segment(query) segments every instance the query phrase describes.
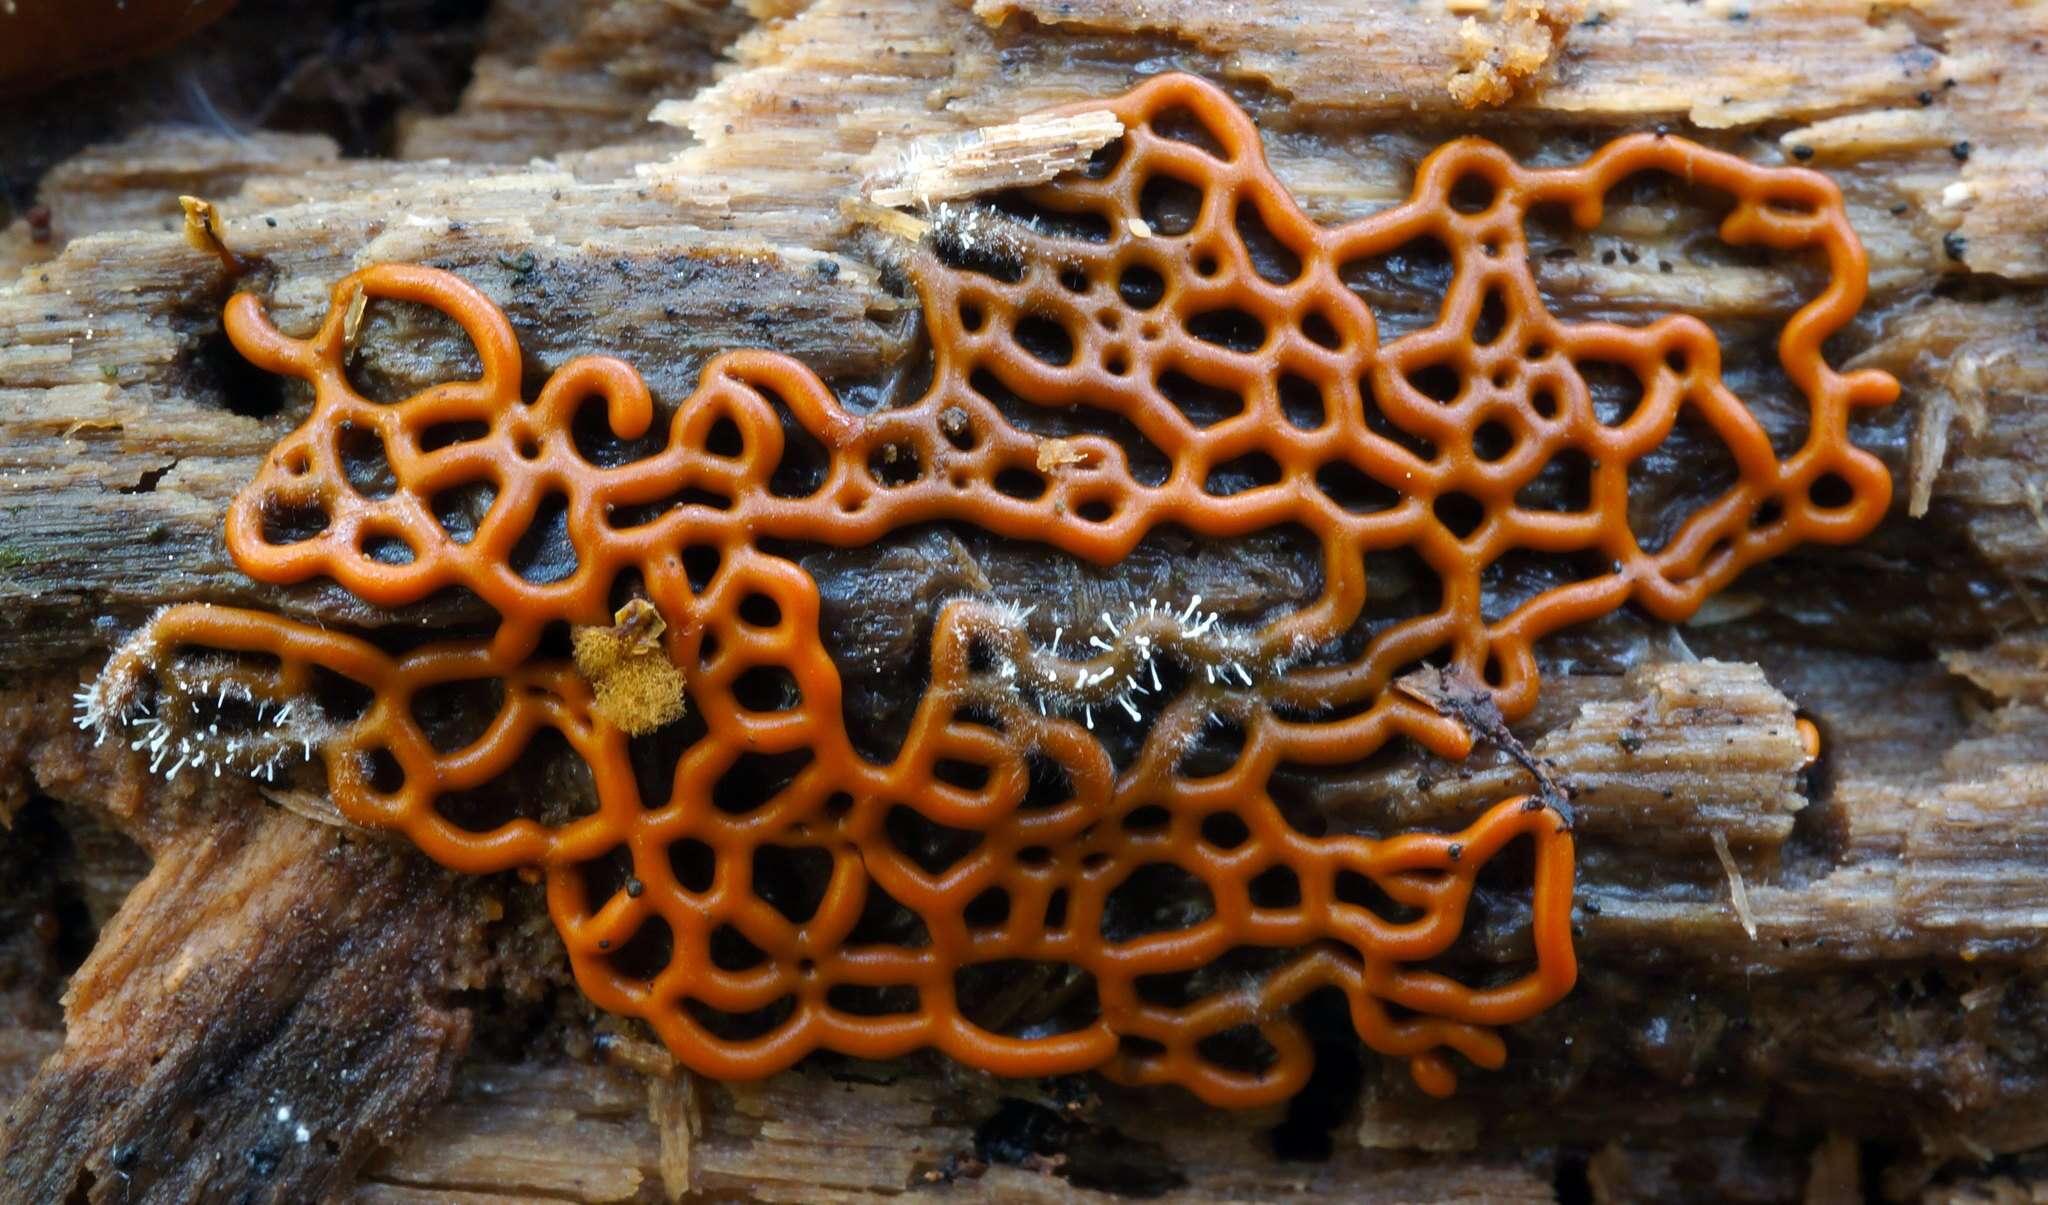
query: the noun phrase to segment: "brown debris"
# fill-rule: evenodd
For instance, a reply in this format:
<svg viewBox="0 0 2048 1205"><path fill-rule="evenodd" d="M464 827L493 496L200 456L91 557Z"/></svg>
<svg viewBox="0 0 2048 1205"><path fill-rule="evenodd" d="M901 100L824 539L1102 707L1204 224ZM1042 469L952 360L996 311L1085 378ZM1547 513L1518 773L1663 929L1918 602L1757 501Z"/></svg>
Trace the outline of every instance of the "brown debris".
<svg viewBox="0 0 2048 1205"><path fill-rule="evenodd" d="M1572 822L1572 812L1567 800L1567 793L1544 760L1532 754L1510 730L1486 685L1455 670L1426 666L1395 681L1395 689L1462 723L1477 738L1481 738L1501 749L1536 782L1538 799L1558 813L1568 828Z"/></svg>

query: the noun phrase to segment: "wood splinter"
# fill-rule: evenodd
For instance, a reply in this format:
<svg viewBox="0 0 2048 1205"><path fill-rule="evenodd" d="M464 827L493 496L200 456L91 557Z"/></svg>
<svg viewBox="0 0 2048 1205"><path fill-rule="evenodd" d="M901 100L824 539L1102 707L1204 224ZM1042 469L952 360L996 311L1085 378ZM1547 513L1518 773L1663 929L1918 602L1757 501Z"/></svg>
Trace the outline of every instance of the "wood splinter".
<svg viewBox="0 0 2048 1205"><path fill-rule="evenodd" d="M908 146L892 170L868 185L867 196L874 204L890 208L912 206L926 210L939 203L1008 188L1047 183L1062 174L1085 167L1096 152L1124 134L1124 124L1108 109L1092 109L1075 113L1031 116L1013 123L983 128L969 135L922 140Z"/></svg>

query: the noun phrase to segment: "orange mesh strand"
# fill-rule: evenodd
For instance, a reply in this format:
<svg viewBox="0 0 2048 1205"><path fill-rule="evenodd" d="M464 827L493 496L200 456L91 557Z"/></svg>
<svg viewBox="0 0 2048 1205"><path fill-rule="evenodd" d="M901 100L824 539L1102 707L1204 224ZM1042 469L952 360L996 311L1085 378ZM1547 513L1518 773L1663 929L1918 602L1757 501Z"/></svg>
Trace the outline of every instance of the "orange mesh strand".
<svg viewBox="0 0 2048 1205"><path fill-rule="evenodd" d="M337 284L326 323L303 341L279 334L248 294L229 303L228 334L254 364L311 382L316 404L230 509L228 546L246 573L272 584L326 577L385 608L464 586L502 617L493 637L387 654L358 638L254 612L194 605L161 618L160 647L276 657L264 697L281 703L334 672L373 692L369 707L321 750L335 804L354 822L400 831L438 862L469 873L538 866L580 986L600 1008L644 1018L691 1069L724 1079L765 1075L820 1047L880 1059L928 1046L993 1073L1025 1077L1097 1069L1128 1083L1179 1083L1215 1104L1245 1106L1284 1098L1307 1079L1312 1049L1286 1006L1325 986L1342 990L1365 1043L1410 1061L1423 1089L1451 1091L1450 1050L1489 1068L1506 1057L1498 1030L1550 1006L1572 987L1572 840L1554 813L1519 798L1500 802L1462 833L1309 837L1287 824L1268 790L1277 766L1352 763L1399 735L1462 758L1471 734L1388 683L1432 653L1488 685L1511 720L1536 700L1535 638L1632 602L1679 621L1747 566L1806 541L1848 542L1870 530L1890 500L1886 470L1847 439L1850 412L1894 397L1891 377L1833 371L1819 348L1861 305L1867 265L1832 183L1811 171L1759 167L1672 137L1625 136L1573 169L1530 170L1474 138L1447 144L1422 164L1410 201L1331 229L1308 221L1266 167L1255 127L1218 89L1171 75L1107 104L1127 126L1113 163L1030 192L1037 219L1001 231L978 271L922 249L913 264L936 361L930 390L902 409L852 414L797 360L758 350L716 357L649 457L607 468L578 454L570 420L593 397L620 439L644 436L656 413L637 373L609 357L574 359L523 404L518 345L500 309L458 277L420 266L375 265ZM1112 566L1162 523L1220 541L1293 524L1321 543L1322 596L1261 628L1199 627L1167 609L1134 611L1100 647L1036 643L1012 610L967 598L937 608L928 686L897 759L873 765L848 740L838 671L820 639L817 584L764 539L848 547L944 520ZM1612 185L1652 169L1732 196L1720 236L1731 244L1820 253L1830 280L1783 328L1781 362L1812 408L1806 441L1783 460L1720 376L1719 347L1704 323L1680 315L1642 326L1561 322L1545 311L1525 254L1523 218L1551 203L1591 228ZM609 624L614 583L630 571L658 610L706 734L682 754L671 783L643 798L626 736L593 712L591 690L565 658L540 653L547 624ZM479 351L483 374L382 406L357 395L344 374L348 314L360 295L427 304L459 321ZM1739 471L1735 483L1650 552L1628 527L1628 473L1688 409L1722 440ZM1469 987L1429 966L1458 938L1480 869L1520 839L1532 846L1532 968L1506 983ZM994 1033L962 1015L957 973L1003 959L1054 964L1092 979L1095 1013L1066 1032ZM511 771L535 735L553 728L589 770L596 812L465 828L442 805ZM1449 248L1454 270L1437 323L1385 344L1342 269L1426 236ZM1191 874L1212 896L1211 915L1138 937L1102 933L1105 899L1134 872L1157 863ZM1409 548L1442 578L1441 606L1378 631L1350 660L1319 655L1367 619L1367 557ZM1509 550L1589 555L1610 569L1544 592L1493 623L1480 616L1481 573ZM1091 729L1155 656L1188 671L1178 697L1146 696L1151 727L1134 762L1119 771ZM480 680L502 683L503 706L472 744L438 750L414 712L424 690ZM1010 421L1017 407L1117 415L1171 467L1147 485L1119 441L1082 433L1054 446ZM823 895L797 920L754 890L755 851L814 849ZM565 506L575 572L546 584L520 576L516 547L551 497ZM808 758L786 785L736 811L711 804L717 782L746 756ZM1573 449L1592 461L1587 505L1566 512L1517 504L1545 464ZM888 826L896 808L973 835L971 851L934 870L900 849ZM1187 999L1147 989L1247 948L1292 952L1276 965ZM1626 419L1603 425L1578 366L1594 359L1626 368L1643 395ZM877 891L915 914L929 938L912 946L848 941ZM783 412L829 455L821 485L796 492L772 480L787 454ZM1223 773L1190 777L1180 755L1211 722L1241 729L1243 748ZM373 498L348 484L344 441L379 440L397 487ZM1236 415L1190 414L1159 383L1170 372L1240 399ZM1271 1048L1263 1068L1218 1061L1209 1040L1249 1025ZM872 1016L838 1007L835 990L861 986L913 992L904 1011ZM496 494L473 533L446 520L446 498L483 482ZM1337 469L1376 484L1377 509L1348 508L1317 479ZM1200 197L1186 224L1146 218L1168 178ZM620 850L631 884L596 899L586 867ZM1285 253L1255 264L1236 217L1247 206ZM1282 381L1317 395L1322 421L1298 426L1284 415ZM1212 470L1258 456L1263 483L1223 494ZM774 710L736 684L763 666L788 675ZM1294 902L1260 906L1252 883L1277 867L1293 876ZM1460 382L1447 402L1412 383L1430 365ZM715 576L693 589L685 551L718 558ZM969 904L1000 888L1008 909L970 924ZM325 526L293 542L278 533L294 513ZM1485 424L1508 431L1508 449L1474 450ZM1243 831L1219 842L1204 822L1222 813ZM1031 798L1051 764L1059 798ZM1171 136L1190 114L1208 142ZM1491 291L1499 329L1477 331Z"/></svg>

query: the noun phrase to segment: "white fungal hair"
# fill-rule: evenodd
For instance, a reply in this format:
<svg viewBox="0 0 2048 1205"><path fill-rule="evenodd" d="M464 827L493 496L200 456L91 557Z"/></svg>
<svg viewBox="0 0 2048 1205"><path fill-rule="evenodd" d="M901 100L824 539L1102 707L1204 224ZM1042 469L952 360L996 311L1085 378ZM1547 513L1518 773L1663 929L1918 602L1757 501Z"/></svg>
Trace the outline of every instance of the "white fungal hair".
<svg viewBox="0 0 2048 1205"><path fill-rule="evenodd" d="M275 782L280 768L312 758L314 751L338 734L338 727L313 697L286 693L269 675L223 656L188 655L165 648L156 631L161 609L114 652L99 675L74 694L74 723L95 735L96 747L113 738L149 755L149 769L171 781L187 768L214 775L237 774Z"/></svg>
<svg viewBox="0 0 2048 1205"><path fill-rule="evenodd" d="M1040 714L1078 718L1085 727L1095 729L1099 720L1118 715L1142 724L1141 700L1163 697L1172 685L1161 674L1161 661L1173 663L1217 707L1236 712L1235 699L1258 689L1308 652L1312 643L1302 636L1280 637L1227 625L1219 612L1202 608L1204 599L1198 594L1183 601L1149 598L1141 604L1134 600L1073 623L1055 623L1051 639L1041 646L1033 642L1027 621L1039 608L962 599L949 605L961 608L969 636L991 654L992 668L984 682L993 691ZM985 690L970 690L978 702L1001 702ZM1181 737L1191 740L1200 731L1198 723Z"/></svg>

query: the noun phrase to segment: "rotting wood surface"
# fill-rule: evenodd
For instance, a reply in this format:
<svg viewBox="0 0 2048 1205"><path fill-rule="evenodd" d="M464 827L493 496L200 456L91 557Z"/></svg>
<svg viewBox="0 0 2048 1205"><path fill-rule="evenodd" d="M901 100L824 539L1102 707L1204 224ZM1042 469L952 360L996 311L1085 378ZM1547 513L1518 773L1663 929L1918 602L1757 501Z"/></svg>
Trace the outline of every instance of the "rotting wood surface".
<svg viewBox="0 0 2048 1205"><path fill-rule="evenodd" d="M952 1184L1020 1199L1087 1199L1116 1189L1185 1199L1638 1196L1785 1198L1867 1191L1969 1201L2028 1191L2048 1169L2048 906L2039 887L2048 859L2048 487L2037 466L2048 374L2048 8L2007 3L1553 2L1575 22L1505 106L1466 110L1448 86L1502 7L1458 0L1293 6L851 0L724 6L564 0L497 14L464 105L410 125L401 159L340 159L317 137L138 132L70 159L42 182L56 237L40 243L25 218L1 235L0 393L0 811L16 823L0 840L0 1088L0 1195L140 1199L660 1199L681 1194L820 1201ZM254 602L336 622L421 625L460 615L459 605L373 616L335 592L260 590L234 572L219 544L222 510L302 404L236 364L217 331L228 282L175 232L176 192L206 196L288 331L314 322L333 279L369 260L419 260L462 271L509 310L537 374L587 351L625 356L670 400L719 349L768 345L798 355L863 405L900 398L917 351L915 312L895 288L886 238L855 225L843 205L925 139L965 134L1177 67L1228 83L1260 119L1275 169L1320 221L1398 201L1421 154L1455 133L1481 132L1534 162L1571 162L1614 131L1661 127L1765 161L1806 161L1841 182L1872 260L1872 303L1836 354L1900 374L1906 397L1861 431L1899 480L1894 517L1859 548L1809 552L1751 574L1681 632L1624 613L1548 646L1543 704L1517 731L1575 792L1581 835L1580 989L1511 1036L1511 1064L1431 1103L1376 1061L1320 1115L1219 1116L1169 1094L992 1082L922 1058L882 1067L826 1060L758 1086L718 1087L672 1073L661 1050L581 1004L529 886L457 883L406 850L321 826L240 786L157 782L67 725L68 694L120 633L166 601ZM1315 567L1283 539L1207 548L1160 540L1112 573L941 530L808 558L849 695L883 739L916 689L900 673L937 598L1059 590L1080 610L1198 592L1224 608L1313 595ZM1545 243L1538 276L1561 318L1695 312L1722 335L1730 380L1778 434L1797 422L1768 341L1799 295L1797 269L1714 254L1699 241L1706 211L1684 197L1645 193L1594 233ZM1495 749L1451 765L1409 752L1293 784L1298 822L1370 832L1453 822L1528 780ZM394 308L367 316L358 379L401 393L461 369L447 332ZM1387 327L1413 328L1434 313L1426 264L1356 282ZM102 932L58 1015L66 909ZM1689 497L1699 469L1682 441L1650 465L1659 501ZM1794 706L1820 723L1824 761L1802 774ZM1512 914L1481 927L1474 957L1510 956ZM1330 1142L1327 1162L1276 1161L1281 1144ZM1735 909L1716 834L1742 880L1754 938ZM1410 589L1396 565L1374 590Z"/></svg>

